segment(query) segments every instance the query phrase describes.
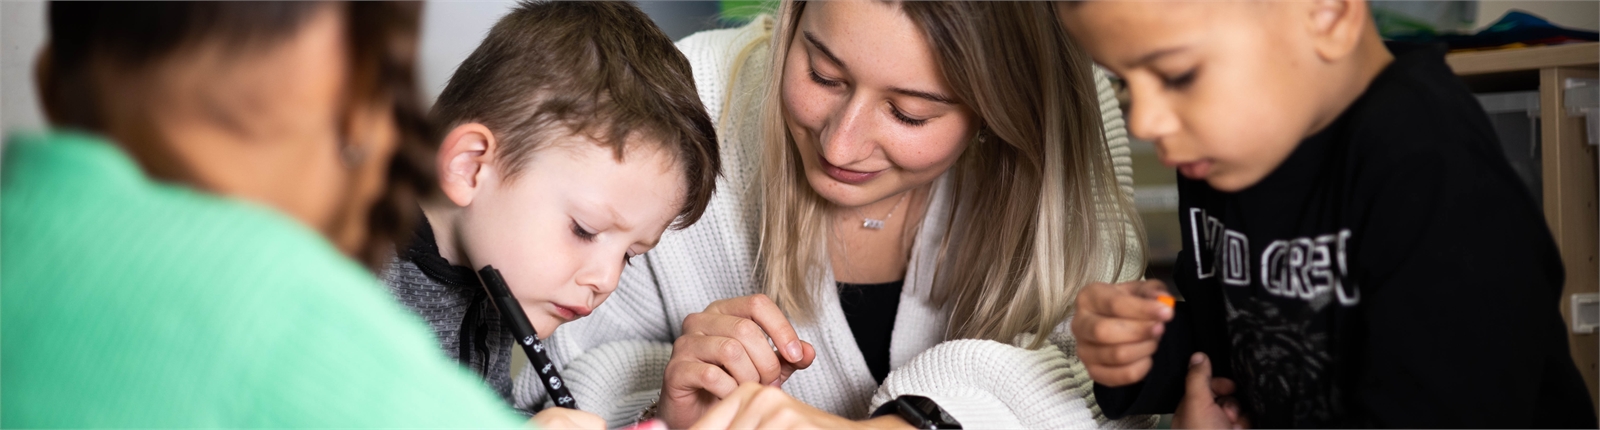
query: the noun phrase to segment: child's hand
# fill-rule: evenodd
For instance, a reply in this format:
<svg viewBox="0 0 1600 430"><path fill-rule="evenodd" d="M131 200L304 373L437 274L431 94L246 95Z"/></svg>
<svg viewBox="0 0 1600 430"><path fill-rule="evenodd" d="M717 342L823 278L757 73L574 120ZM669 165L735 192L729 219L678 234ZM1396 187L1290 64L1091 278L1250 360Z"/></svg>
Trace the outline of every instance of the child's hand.
<svg viewBox="0 0 1600 430"><path fill-rule="evenodd" d="M541 429L569 429L606 430L606 421L595 414L579 410L556 407L550 407L536 414L531 418L530 423Z"/></svg>
<svg viewBox="0 0 1600 430"><path fill-rule="evenodd" d="M1071 330L1077 341L1077 352L1093 381L1108 386L1122 386L1140 381L1146 376L1153 363L1151 358L1157 347L1166 322L1174 316L1170 298L1164 285L1158 281L1136 281L1118 284L1092 283L1079 292L1077 300L1077 314L1071 322Z"/></svg>
<svg viewBox="0 0 1600 430"><path fill-rule="evenodd" d="M1186 393L1173 417L1172 428L1201 429L1249 429L1248 419L1240 414L1238 403L1232 396L1236 388L1234 382L1227 378L1213 378L1209 358L1203 353L1196 353L1192 358L1186 382Z"/></svg>

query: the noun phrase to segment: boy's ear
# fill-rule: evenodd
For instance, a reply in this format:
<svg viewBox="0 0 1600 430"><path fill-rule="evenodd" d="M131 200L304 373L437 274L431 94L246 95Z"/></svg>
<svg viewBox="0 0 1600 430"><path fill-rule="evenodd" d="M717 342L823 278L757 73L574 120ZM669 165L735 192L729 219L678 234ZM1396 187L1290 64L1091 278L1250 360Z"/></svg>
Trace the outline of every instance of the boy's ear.
<svg viewBox="0 0 1600 430"><path fill-rule="evenodd" d="M442 143L436 159L441 190L451 202L460 207L467 207L482 189L485 179L492 173L497 149L497 141L493 133L481 123L471 122L456 126L448 133Z"/></svg>
<svg viewBox="0 0 1600 430"><path fill-rule="evenodd" d="M1351 55L1359 45L1368 24L1372 19L1369 8L1365 0L1314 0L1309 3L1309 29L1311 33L1313 46L1320 59L1329 62L1341 60Z"/></svg>

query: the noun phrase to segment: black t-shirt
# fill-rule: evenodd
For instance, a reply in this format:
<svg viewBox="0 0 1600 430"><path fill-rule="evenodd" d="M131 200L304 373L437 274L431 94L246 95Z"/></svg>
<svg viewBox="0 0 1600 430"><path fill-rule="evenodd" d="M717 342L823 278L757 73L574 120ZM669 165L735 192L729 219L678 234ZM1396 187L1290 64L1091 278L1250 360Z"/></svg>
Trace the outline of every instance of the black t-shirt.
<svg viewBox="0 0 1600 430"><path fill-rule="evenodd" d="M879 284L864 284L838 283L841 306L856 342L873 377L881 384L890 370L889 350L901 292L904 280Z"/></svg>
<svg viewBox="0 0 1600 430"><path fill-rule="evenodd" d="M1596 427L1595 409L1569 354L1566 331L1558 309L1564 275L1559 255L1540 211L1510 167L1479 104L1433 49L1390 45L1397 58L1332 125L1301 142L1284 163L1256 185L1236 193L1217 192L1204 182L1179 178L1180 218L1185 245L1178 258L1176 281L1183 298L1155 356L1155 364L1143 382L1119 389L1096 385L1097 400L1109 416L1172 412L1183 394L1189 354L1201 350L1213 358L1215 374L1236 381L1240 403L1255 427Z"/></svg>

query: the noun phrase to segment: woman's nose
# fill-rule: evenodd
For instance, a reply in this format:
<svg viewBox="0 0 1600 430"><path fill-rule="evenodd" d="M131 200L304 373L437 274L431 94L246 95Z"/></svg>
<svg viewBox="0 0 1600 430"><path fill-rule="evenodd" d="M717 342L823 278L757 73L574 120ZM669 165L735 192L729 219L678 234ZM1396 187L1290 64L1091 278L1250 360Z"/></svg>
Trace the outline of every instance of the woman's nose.
<svg viewBox="0 0 1600 430"><path fill-rule="evenodd" d="M821 150L829 163L841 166L867 158L873 150L873 128L870 105L857 99L843 105L836 115L831 128L824 136Z"/></svg>

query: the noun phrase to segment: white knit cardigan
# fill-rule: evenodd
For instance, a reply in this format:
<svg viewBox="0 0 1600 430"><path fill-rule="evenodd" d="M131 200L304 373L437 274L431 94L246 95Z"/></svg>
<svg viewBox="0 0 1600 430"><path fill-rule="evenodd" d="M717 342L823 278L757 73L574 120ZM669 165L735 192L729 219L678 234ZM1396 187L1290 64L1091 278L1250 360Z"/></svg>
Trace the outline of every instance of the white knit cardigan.
<svg viewBox="0 0 1600 430"><path fill-rule="evenodd" d="M658 396L675 337L682 333L682 320L717 300L760 293L752 278L758 238L758 204L752 192L760 151L756 88L729 89L735 61L746 46L771 32L770 18L740 28L707 31L688 36L677 44L691 63L700 98L719 127L724 177L704 216L688 229L666 232L657 247L624 270L617 291L589 317L561 326L546 343L581 409L602 415L612 427L628 424ZM1037 351L986 340L944 340L948 312L932 305L929 297L936 252L950 208L947 179L940 179L913 247L890 343L890 372L882 386L876 384L845 320L831 276L816 288L820 313L812 323L795 323L800 338L814 344L817 356L811 368L798 371L782 386L787 393L817 408L851 419L865 418L873 408L904 393L930 397L968 428L1033 428L1152 427L1155 418L1144 416L1109 421L1094 403L1091 382L1077 357L1065 323L1052 334L1051 345ZM1094 71L1106 134L1121 189L1131 194L1131 169L1122 117L1103 72ZM549 402L533 371L523 371L513 387L519 409ZM760 72L772 54L764 42L747 55L741 83L762 86ZM1141 256L1135 240L1128 240L1130 265Z"/></svg>

